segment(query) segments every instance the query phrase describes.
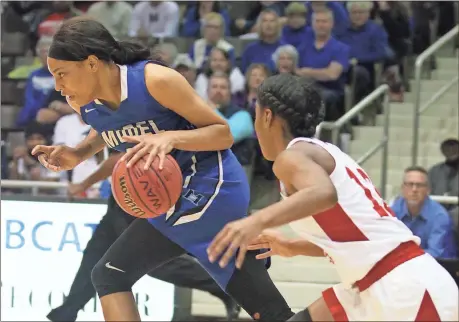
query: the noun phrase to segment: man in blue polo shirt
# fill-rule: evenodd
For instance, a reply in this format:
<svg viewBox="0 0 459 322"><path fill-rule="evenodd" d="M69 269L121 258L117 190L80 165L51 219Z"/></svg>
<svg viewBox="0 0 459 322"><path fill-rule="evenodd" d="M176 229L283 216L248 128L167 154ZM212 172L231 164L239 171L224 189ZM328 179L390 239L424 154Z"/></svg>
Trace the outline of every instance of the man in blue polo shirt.
<svg viewBox="0 0 459 322"><path fill-rule="evenodd" d="M387 34L383 27L370 20L370 14L373 4L369 1L351 1L347 3L347 8L349 12L351 24L340 36L339 40L349 45L351 58L356 58L361 63L373 63L381 61L387 58L389 53L388 35Z"/></svg>
<svg viewBox="0 0 459 322"><path fill-rule="evenodd" d="M457 258L457 241L455 240L453 223L451 218L444 207L429 197L428 173L424 168L415 166L406 169L404 175L402 186L402 196L396 199L391 207L398 218L417 236L421 238L421 247L428 253L436 258Z"/></svg>
<svg viewBox="0 0 459 322"><path fill-rule="evenodd" d="M308 1L305 3L307 10L307 25L310 26L312 21L312 14L317 11L321 11L327 8L332 11L334 18L334 25L332 31L333 36L339 38L342 32L346 30L350 22L348 13L346 9L341 1Z"/></svg>
<svg viewBox="0 0 459 322"><path fill-rule="evenodd" d="M370 1L349 1L346 5L350 19L350 25L340 33L339 40L350 47L350 58L357 60L358 66L355 70L357 80L356 89L356 99L359 100L368 94L374 87L374 64L382 62L389 58L393 55L388 42L388 36L384 28L370 19L370 13L374 4Z"/></svg>
<svg viewBox="0 0 459 322"><path fill-rule="evenodd" d="M298 50L300 58L299 63L298 75L313 79L321 89L324 101L327 106L327 113L326 118L330 120L339 118L342 114L338 111L337 104L344 95L344 89L346 78L345 74L349 66L349 47L334 38L331 34L333 27L333 13L327 9L320 11L315 11L312 16L312 23L314 34L310 39L305 40L303 44Z"/></svg>
<svg viewBox="0 0 459 322"><path fill-rule="evenodd" d="M258 33L259 39L247 45L241 57L241 70L245 73L250 65L255 63L264 64L273 72L275 71L275 65L272 56L278 47L284 44L280 38L281 36L281 28L278 14L274 11L270 9L264 9L259 16L259 28Z"/></svg>

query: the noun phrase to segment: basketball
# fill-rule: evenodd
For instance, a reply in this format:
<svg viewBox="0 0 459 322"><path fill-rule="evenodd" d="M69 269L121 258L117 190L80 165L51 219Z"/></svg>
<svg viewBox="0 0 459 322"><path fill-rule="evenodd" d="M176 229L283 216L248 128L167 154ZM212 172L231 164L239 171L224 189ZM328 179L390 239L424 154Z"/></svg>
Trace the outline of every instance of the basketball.
<svg viewBox="0 0 459 322"><path fill-rule="evenodd" d="M159 158L156 157L149 170L143 170L148 155L145 156L130 168L126 168L127 162L119 160L115 166L112 175L112 189L114 197L119 206L126 212L133 216L140 218L154 218L166 213L178 200L181 194L183 178L180 168L174 158L167 154L162 170L159 170Z"/></svg>

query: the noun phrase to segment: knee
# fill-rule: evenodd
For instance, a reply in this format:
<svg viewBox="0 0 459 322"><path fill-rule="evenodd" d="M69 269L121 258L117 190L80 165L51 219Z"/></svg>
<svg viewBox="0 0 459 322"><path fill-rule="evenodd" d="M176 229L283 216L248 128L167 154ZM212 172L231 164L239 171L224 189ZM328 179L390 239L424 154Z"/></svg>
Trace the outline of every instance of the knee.
<svg viewBox="0 0 459 322"><path fill-rule="evenodd" d="M121 292L127 292L131 290L133 284L130 280L126 272L121 269L112 266L110 262L103 261L103 258L93 267L91 274L91 279L94 287L100 297L111 294Z"/></svg>
<svg viewBox="0 0 459 322"><path fill-rule="evenodd" d="M323 89L325 90L322 90L322 98L326 104L333 105L334 105L339 102L340 97L340 93L337 92L332 90L327 89Z"/></svg>
<svg viewBox="0 0 459 322"><path fill-rule="evenodd" d="M361 66L355 66L355 70L354 71L356 74L356 78L357 82L362 83L367 83L369 82L371 77L369 72L365 67Z"/></svg>

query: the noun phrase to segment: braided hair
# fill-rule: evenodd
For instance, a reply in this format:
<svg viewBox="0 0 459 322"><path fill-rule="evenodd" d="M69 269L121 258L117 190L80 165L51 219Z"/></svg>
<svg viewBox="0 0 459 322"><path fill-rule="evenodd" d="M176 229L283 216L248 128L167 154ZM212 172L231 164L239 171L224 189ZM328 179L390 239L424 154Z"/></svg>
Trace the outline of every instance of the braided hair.
<svg viewBox="0 0 459 322"><path fill-rule="evenodd" d="M258 100L260 108L269 108L273 114L278 116L285 120L289 127L288 131L295 137L314 137L317 125L324 120L325 110L320 93L315 87L313 83L301 77L290 74L280 74L268 78L261 84L258 90Z"/></svg>

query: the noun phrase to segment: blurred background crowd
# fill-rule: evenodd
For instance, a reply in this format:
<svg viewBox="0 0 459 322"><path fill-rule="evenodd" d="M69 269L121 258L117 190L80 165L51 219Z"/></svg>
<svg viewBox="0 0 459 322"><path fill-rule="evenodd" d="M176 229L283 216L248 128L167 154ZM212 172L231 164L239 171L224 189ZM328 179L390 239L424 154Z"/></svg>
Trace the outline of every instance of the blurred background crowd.
<svg viewBox="0 0 459 322"><path fill-rule="evenodd" d="M84 138L90 129L54 89L53 78L46 67L46 56L53 34L66 18L83 15L90 16L99 21L118 39L136 38L149 46L153 57L161 60L182 74L208 104L228 120L235 142L233 150L254 186L262 190L262 196L277 195L276 186L270 163L261 157L253 127L255 101L257 88L266 77L278 73L293 73L314 80L320 89L326 106L326 121L336 121L382 83L390 87L390 102L403 104L410 92L413 60L457 24L457 5L447 1L344 1L72 1L2 1L2 98L2 142L1 179L71 183L68 189L2 188L2 194L70 195L74 198L107 198L110 190L109 180L98 185L86 186L85 179L97 169L104 155L87 160L67 173L54 173L44 169L29 152L36 144L62 144L74 146ZM459 195L459 140L454 136L445 140L439 136L434 143L444 157L440 163L406 168L399 178L401 187L399 197L394 200L393 208L399 218L422 239L423 245L434 257L457 258L457 205L441 205L430 199L428 195L455 196ZM381 104L377 104L372 115L357 115L341 133L353 137L355 128L375 125L375 120L383 111ZM438 62L433 55L427 65L428 71L436 71ZM269 185L271 191L261 189Z"/></svg>

